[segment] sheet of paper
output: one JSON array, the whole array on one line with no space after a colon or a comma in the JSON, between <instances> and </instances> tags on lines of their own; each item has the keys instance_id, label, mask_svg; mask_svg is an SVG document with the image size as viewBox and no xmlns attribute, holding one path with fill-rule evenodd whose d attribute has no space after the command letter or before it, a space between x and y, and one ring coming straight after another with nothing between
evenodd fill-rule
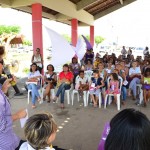
<instances>
[{"instance_id":1,"label":"sheet of paper","mask_svg":"<svg viewBox=\"0 0 150 150\"><path fill-rule=\"evenodd\" d=\"M21 128L23 128L28 118L28 110L26 109L27 114L25 118L21 118L20 120Z\"/></svg>"}]
</instances>

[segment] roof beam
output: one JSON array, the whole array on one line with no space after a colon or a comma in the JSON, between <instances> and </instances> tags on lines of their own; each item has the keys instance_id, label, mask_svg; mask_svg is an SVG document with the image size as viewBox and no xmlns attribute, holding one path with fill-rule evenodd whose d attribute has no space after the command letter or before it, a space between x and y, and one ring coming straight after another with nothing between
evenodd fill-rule
<instances>
[{"instance_id":1,"label":"roof beam","mask_svg":"<svg viewBox=\"0 0 150 150\"><path fill-rule=\"evenodd\" d=\"M57 20L71 20L71 17L65 15L58 13L60 14L56 14L55 16Z\"/></svg>"},{"instance_id":2,"label":"roof beam","mask_svg":"<svg viewBox=\"0 0 150 150\"><path fill-rule=\"evenodd\" d=\"M32 3L36 3L36 0L12 0L11 7L15 8L18 7L28 6L34 4Z\"/></svg>"},{"instance_id":3,"label":"roof beam","mask_svg":"<svg viewBox=\"0 0 150 150\"><path fill-rule=\"evenodd\" d=\"M11 0L0 0L0 3L3 7L3 5L7 5L10 6L11 4Z\"/></svg>"},{"instance_id":4,"label":"roof beam","mask_svg":"<svg viewBox=\"0 0 150 150\"><path fill-rule=\"evenodd\" d=\"M39 0L13 0L11 7L15 8L24 6L28 6L33 4L36 3L40 3L44 6L51 9L56 11L64 15L65 16L67 16L71 18L75 18L82 22L86 23L84 24L93 25L94 23L94 18L91 14L84 10L77 11L76 9L76 5L70 1L68 0L41 0L43 1ZM61 7L64 6L66 7Z\"/></svg>"},{"instance_id":5,"label":"roof beam","mask_svg":"<svg viewBox=\"0 0 150 150\"><path fill-rule=\"evenodd\" d=\"M123 4L123 0L119 0L121 4L122 6Z\"/></svg>"},{"instance_id":6,"label":"roof beam","mask_svg":"<svg viewBox=\"0 0 150 150\"><path fill-rule=\"evenodd\" d=\"M92 4L98 1L99 0L82 0L78 2L77 5L77 10L79 10L83 9Z\"/></svg>"},{"instance_id":7,"label":"roof beam","mask_svg":"<svg viewBox=\"0 0 150 150\"><path fill-rule=\"evenodd\" d=\"M124 1L123 5L118 4L110 8L99 13L94 16L95 21L96 20L108 14L113 12L114 11L119 9L133 2L138 1L136 0L128 0Z\"/></svg>"},{"instance_id":8,"label":"roof beam","mask_svg":"<svg viewBox=\"0 0 150 150\"><path fill-rule=\"evenodd\" d=\"M48 13L42 12L42 16L49 19L54 20L56 20L56 17L55 16ZM32 9L29 7L19 7L14 9L20 9L18 10L24 11L28 13L32 14Z\"/></svg>"}]
</instances>

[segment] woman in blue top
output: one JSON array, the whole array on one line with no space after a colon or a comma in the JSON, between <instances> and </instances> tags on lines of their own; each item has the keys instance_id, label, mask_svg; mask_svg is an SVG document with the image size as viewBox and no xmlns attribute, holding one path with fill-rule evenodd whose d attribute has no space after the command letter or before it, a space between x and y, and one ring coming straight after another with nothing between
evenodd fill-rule
<instances>
[{"instance_id":1,"label":"woman in blue top","mask_svg":"<svg viewBox=\"0 0 150 150\"><path fill-rule=\"evenodd\" d=\"M100 77L99 76L99 71L98 70L94 70L93 73L93 77L91 78L90 87L89 85L90 89L89 90L91 98L94 104L94 107L97 107L98 99L100 91L100 89L104 86L104 82L102 78ZM94 96L95 94L95 98Z\"/></svg>"}]
</instances>

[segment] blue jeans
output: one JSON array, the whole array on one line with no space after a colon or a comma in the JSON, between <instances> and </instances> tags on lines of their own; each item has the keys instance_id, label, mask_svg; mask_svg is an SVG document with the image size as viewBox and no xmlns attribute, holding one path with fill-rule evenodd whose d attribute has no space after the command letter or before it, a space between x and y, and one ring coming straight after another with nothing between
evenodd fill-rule
<instances>
[{"instance_id":1,"label":"blue jeans","mask_svg":"<svg viewBox=\"0 0 150 150\"><path fill-rule=\"evenodd\" d=\"M136 88L137 90L136 85L140 83L140 79L138 78L132 78L134 79L130 82L129 89L131 89L133 92L133 96L136 97Z\"/></svg>"},{"instance_id":2,"label":"blue jeans","mask_svg":"<svg viewBox=\"0 0 150 150\"><path fill-rule=\"evenodd\" d=\"M61 103L64 103L64 100L65 90L71 89L69 88L71 87L70 84L62 83L59 87L57 93L56 92L56 97L59 97L59 94L61 94L61 101L60 99Z\"/></svg>"},{"instance_id":3,"label":"blue jeans","mask_svg":"<svg viewBox=\"0 0 150 150\"><path fill-rule=\"evenodd\" d=\"M125 101L127 96L127 90L125 86L122 86L121 90L122 100Z\"/></svg>"},{"instance_id":4,"label":"blue jeans","mask_svg":"<svg viewBox=\"0 0 150 150\"><path fill-rule=\"evenodd\" d=\"M40 97L40 95L38 91L38 90L40 87L40 85L32 84L32 83L27 86L28 90L31 90L32 94L32 104L35 105L36 97Z\"/></svg>"}]
</instances>

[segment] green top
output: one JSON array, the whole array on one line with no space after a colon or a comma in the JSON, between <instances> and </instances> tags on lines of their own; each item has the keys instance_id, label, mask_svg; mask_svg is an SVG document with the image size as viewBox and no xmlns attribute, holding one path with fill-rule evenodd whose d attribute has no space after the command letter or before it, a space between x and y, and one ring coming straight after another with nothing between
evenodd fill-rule
<instances>
[{"instance_id":1,"label":"green top","mask_svg":"<svg viewBox=\"0 0 150 150\"><path fill-rule=\"evenodd\" d=\"M148 78L144 77L144 83L150 84L150 78Z\"/></svg>"}]
</instances>

